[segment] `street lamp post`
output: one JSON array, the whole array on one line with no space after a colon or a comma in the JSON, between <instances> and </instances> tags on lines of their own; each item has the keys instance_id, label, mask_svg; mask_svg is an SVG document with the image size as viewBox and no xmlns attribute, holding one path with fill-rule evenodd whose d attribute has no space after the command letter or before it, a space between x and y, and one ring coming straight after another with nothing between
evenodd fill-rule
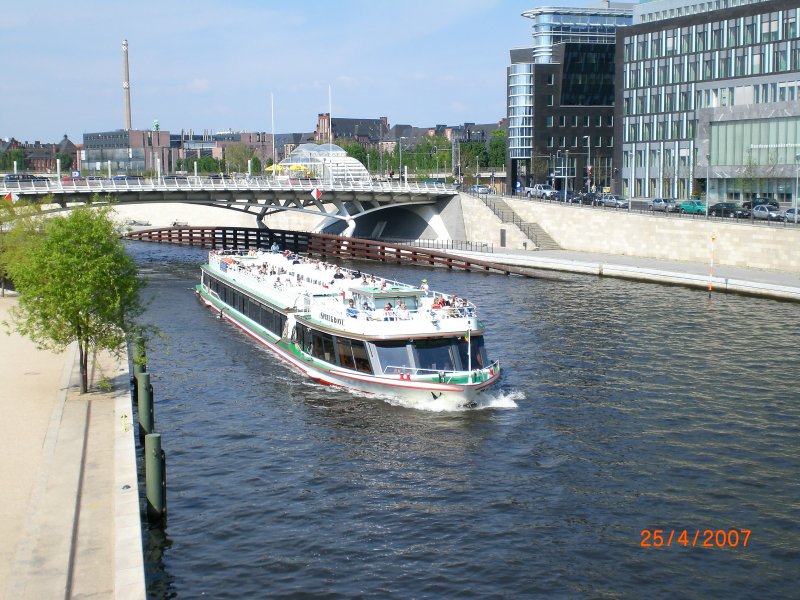
<instances>
[{"instance_id":1,"label":"street lamp post","mask_svg":"<svg viewBox=\"0 0 800 600\"><path fill-rule=\"evenodd\" d=\"M591 178L592 174L591 157L591 136L587 135L582 137L587 140L588 159L587 160L588 163L587 168L587 193L591 191Z\"/></svg>"},{"instance_id":2,"label":"street lamp post","mask_svg":"<svg viewBox=\"0 0 800 600\"><path fill-rule=\"evenodd\" d=\"M399 140L399 168L398 173L399 181L402 185L402 167L403 163L402 162L402 140L405 139L401 137Z\"/></svg>"},{"instance_id":3,"label":"street lamp post","mask_svg":"<svg viewBox=\"0 0 800 600\"><path fill-rule=\"evenodd\" d=\"M708 206L710 203L710 198L708 192L709 188L710 188L708 176L711 165L711 153L709 152L706 156L706 220L708 217ZM709 140L709 144L711 143Z\"/></svg>"},{"instance_id":4,"label":"street lamp post","mask_svg":"<svg viewBox=\"0 0 800 600\"><path fill-rule=\"evenodd\" d=\"M800 190L800 154L796 154L795 158L796 164L796 183L795 192L793 200L794 212L794 220L795 226L798 221L798 217L797 213L798 209L798 193Z\"/></svg>"},{"instance_id":5,"label":"street lamp post","mask_svg":"<svg viewBox=\"0 0 800 600\"><path fill-rule=\"evenodd\" d=\"M569 163L569 152L567 149L565 152L565 158L566 168L564 174L564 201L566 204L567 198L568 185L569 179L568 181Z\"/></svg>"},{"instance_id":6,"label":"street lamp post","mask_svg":"<svg viewBox=\"0 0 800 600\"><path fill-rule=\"evenodd\" d=\"M707 220L709 215L710 195L710 153L706 154L707 164L706 189L705 216Z\"/></svg>"},{"instance_id":7,"label":"street lamp post","mask_svg":"<svg viewBox=\"0 0 800 600\"><path fill-rule=\"evenodd\" d=\"M553 178L553 186L555 189L556 180L562 177L562 164L560 150L556 150L555 167L555 172ZM555 194L555 192L553 197L557 197Z\"/></svg>"},{"instance_id":8,"label":"street lamp post","mask_svg":"<svg viewBox=\"0 0 800 600\"><path fill-rule=\"evenodd\" d=\"M399 179L400 183L403 183L403 171L402 150L402 140L407 139L404 135L399 138ZM407 184L407 178L406 181Z\"/></svg>"}]
</instances>

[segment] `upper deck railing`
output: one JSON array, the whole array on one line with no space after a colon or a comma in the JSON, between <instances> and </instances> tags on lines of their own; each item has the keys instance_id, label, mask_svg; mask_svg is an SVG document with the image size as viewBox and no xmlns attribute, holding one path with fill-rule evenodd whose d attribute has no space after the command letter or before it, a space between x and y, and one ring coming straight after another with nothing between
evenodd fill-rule
<instances>
[{"instance_id":1,"label":"upper deck railing","mask_svg":"<svg viewBox=\"0 0 800 600\"><path fill-rule=\"evenodd\" d=\"M198 191L247 192L274 191L311 192L315 189L325 192L352 192L428 194L432 195L455 194L457 189L450 185L438 183L408 183L389 181L328 181L308 179L295 179L260 177L231 178L227 177L162 176L155 178L126 177L105 179L85 178L72 178L64 180L39 179L28 181L0 181L0 193L6 194L10 192L23 195L71 194L84 194L88 193L109 194L128 192L193 192Z\"/></svg>"}]
</instances>

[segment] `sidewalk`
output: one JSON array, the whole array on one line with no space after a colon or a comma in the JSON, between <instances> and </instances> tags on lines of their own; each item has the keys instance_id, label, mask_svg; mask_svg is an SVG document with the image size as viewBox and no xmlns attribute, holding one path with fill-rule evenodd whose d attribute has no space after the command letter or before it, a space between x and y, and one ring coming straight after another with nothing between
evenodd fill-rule
<instances>
[{"instance_id":1,"label":"sidewalk","mask_svg":"<svg viewBox=\"0 0 800 600\"><path fill-rule=\"evenodd\" d=\"M463 256L511 265L547 270L590 274L708 289L710 278L713 291L736 293L787 300L800 301L800 273L795 273L715 265L709 278L710 265L694 263L560 250L530 251L501 249L491 253L467 252L459 251L454 253Z\"/></svg>"},{"instance_id":2,"label":"sidewalk","mask_svg":"<svg viewBox=\"0 0 800 600\"><path fill-rule=\"evenodd\" d=\"M4 459L0 465L0 486L5 517L0 523L0 594L9 600L64 597L145 598L137 477L127 362L104 354L89 363L94 383L105 377L113 384L113 392L78 394L77 348L73 346L61 354L36 349L31 341L14 333L0 336L0 408L5 416L0 422L0 437ZM8 310L17 303L15 296L0 297L0 321L8 320Z\"/></svg>"}]
</instances>

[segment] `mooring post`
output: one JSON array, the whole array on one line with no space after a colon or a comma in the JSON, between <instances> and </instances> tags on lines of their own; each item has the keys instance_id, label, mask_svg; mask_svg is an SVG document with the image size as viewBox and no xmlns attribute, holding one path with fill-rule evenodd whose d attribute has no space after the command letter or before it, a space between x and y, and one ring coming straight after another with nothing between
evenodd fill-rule
<instances>
[{"instance_id":1,"label":"mooring post","mask_svg":"<svg viewBox=\"0 0 800 600\"><path fill-rule=\"evenodd\" d=\"M161 435L157 433L151 433L145 436L145 476L146 482L147 516L150 521L165 524L166 520L166 487L165 464L165 454L161 447Z\"/></svg>"},{"instance_id":2,"label":"mooring post","mask_svg":"<svg viewBox=\"0 0 800 600\"><path fill-rule=\"evenodd\" d=\"M132 356L133 374L135 376L146 371L146 352L144 340L142 336L137 336L134 340L132 346Z\"/></svg>"},{"instance_id":3,"label":"mooring post","mask_svg":"<svg viewBox=\"0 0 800 600\"><path fill-rule=\"evenodd\" d=\"M140 440L154 431L153 387L150 382L150 373L141 373L136 375L137 383L137 403L139 424Z\"/></svg>"}]
</instances>

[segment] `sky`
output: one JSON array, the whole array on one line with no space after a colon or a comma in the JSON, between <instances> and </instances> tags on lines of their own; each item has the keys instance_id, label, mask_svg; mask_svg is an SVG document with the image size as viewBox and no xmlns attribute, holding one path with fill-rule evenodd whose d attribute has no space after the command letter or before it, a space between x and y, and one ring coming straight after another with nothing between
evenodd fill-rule
<instances>
[{"instance_id":1,"label":"sky","mask_svg":"<svg viewBox=\"0 0 800 600\"><path fill-rule=\"evenodd\" d=\"M311 132L316 128L317 114L329 111L329 97L334 118L388 118L389 125L408 124L418 127L496 122L505 117L506 70L510 49L530 46L532 21L520 15L524 10L556 3L509 0L303 0L79 0L75 2L44 0L35 3L5 2L0 21L0 71L4 85L0 100L0 138L57 143L65 134L75 143L82 143L82 133L124 128L122 41L128 39L133 129L149 129L157 119L162 130ZM567 4L585 6L589 3L568 0Z\"/></svg>"}]
</instances>

